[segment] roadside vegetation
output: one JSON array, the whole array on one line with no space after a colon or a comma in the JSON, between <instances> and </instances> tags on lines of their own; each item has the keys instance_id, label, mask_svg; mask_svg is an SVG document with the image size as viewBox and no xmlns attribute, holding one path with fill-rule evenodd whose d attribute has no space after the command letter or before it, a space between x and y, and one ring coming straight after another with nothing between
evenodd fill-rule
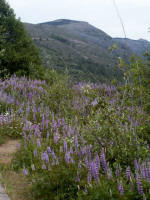
<instances>
[{"instance_id":1,"label":"roadside vegetation","mask_svg":"<svg viewBox=\"0 0 150 200\"><path fill-rule=\"evenodd\" d=\"M150 67L134 59L131 64L123 67L125 71L125 85L113 85L85 83L80 83L75 85L66 81L66 78L59 75L55 71L51 72L49 81L34 80L24 77L19 78L15 76L0 82L1 93L0 97L1 107L0 124L1 122L0 130L5 136L13 138L20 138L21 144L12 162L11 168L16 171L22 171L30 183L31 199L102 199L149 199L150 170L150 164L149 155L150 151L149 146L150 139L149 134L150 129L149 122L149 81L146 76ZM120 67L125 63L120 62Z\"/></svg>"},{"instance_id":2,"label":"roadside vegetation","mask_svg":"<svg viewBox=\"0 0 150 200\"><path fill-rule=\"evenodd\" d=\"M62 75L54 70L44 70L40 65L30 61L27 56L26 68L20 70L21 64L19 58L16 66L16 62L8 59L9 65L6 65L4 51L7 57L7 52L3 47L1 62L0 99L0 144L8 144L9 141L15 140L19 141L19 145L13 156L10 163L6 163L0 162L1 174L1 180L7 187L9 195L15 200L25 199L40 200L115 200L119 199L126 200L150 199L150 109L150 82L149 75L150 73L149 54L147 54L147 63L133 56L129 64L124 63L120 58L119 62L119 66L124 76L124 82L120 84L115 81L110 85L99 83L91 83L81 82L76 84L66 75ZM0 4L6 6L9 12L9 6L2 0ZM0 42L10 41L4 37ZM14 65L16 70L11 71ZM11 181L6 177L11 176ZM13 14L11 18L15 19ZM6 34L0 34L2 37Z\"/></svg>"}]
</instances>

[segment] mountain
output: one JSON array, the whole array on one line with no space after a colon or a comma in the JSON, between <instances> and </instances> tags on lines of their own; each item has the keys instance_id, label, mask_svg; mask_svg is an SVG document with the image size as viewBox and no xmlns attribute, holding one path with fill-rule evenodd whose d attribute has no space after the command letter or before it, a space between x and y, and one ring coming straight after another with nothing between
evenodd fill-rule
<instances>
[{"instance_id":1,"label":"mountain","mask_svg":"<svg viewBox=\"0 0 150 200\"><path fill-rule=\"evenodd\" d=\"M137 41L136 47L134 49L134 41L132 44L132 40L127 39L127 44L125 39L113 38L104 32L86 22L64 19L61 19L53 21L37 24L33 24L25 23L28 32L39 48L42 56L44 65L48 67L49 66L58 70L63 71L67 68L70 75L76 80L106 81L111 80L114 78L121 79L121 73L117 66L117 58L121 57L127 61L131 54L145 42L142 41ZM112 51L110 47L114 45L117 42L117 49ZM144 44L141 49L143 50L145 49ZM141 50L138 50L139 55ZM142 44L138 46L139 42Z\"/></svg>"}]
</instances>

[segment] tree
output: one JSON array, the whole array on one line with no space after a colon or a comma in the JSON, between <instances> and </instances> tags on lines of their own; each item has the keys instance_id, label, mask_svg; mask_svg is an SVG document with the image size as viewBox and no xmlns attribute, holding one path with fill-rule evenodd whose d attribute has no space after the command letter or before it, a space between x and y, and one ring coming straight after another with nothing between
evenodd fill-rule
<instances>
[{"instance_id":1,"label":"tree","mask_svg":"<svg viewBox=\"0 0 150 200\"><path fill-rule=\"evenodd\" d=\"M16 74L29 76L30 75L38 75L42 70L41 63L42 65L41 57L40 59L39 53L32 40L28 35L26 30L23 24L19 19L16 19L14 12L6 2L5 0L0 0L0 71L7 70L7 73L12 74L16 73Z\"/></svg>"}]
</instances>

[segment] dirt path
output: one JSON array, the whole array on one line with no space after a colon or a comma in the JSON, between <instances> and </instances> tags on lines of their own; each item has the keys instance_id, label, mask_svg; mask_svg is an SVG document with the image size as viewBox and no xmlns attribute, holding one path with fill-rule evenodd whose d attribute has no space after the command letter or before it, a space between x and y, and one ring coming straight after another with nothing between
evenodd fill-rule
<instances>
[{"instance_id":1,"label":"dirt path","mask_svg":"<svg viewBox=\"0 0 150 200\"><path fill-rule=\"evenodd\" d=\"M0 200L10 200L10 199L7 194L6 194L4 189L0 183Z\"/></svg>"},{"instance_id":2,"label":"dirt path","mask_svg":"<svg viewBox=\"0 0 150 200\"><path fill-rule=\"evenodd\" d=\"M14 153L16 152L19 145L19 141L17 140L11 140L7 142L7 143L0 146L0 163L3 164L8 164L10 163ZM5 190L1 184L0 182L0 200L10 200L10 199L6 193Z\"/></svg>"},{"instance_id":3,"label":"dirt path","mask_svg":"<svg viewBox=\"0 0 150 200\"><path fill-rule=\"evenodd\" d=\"M7 143L0 146L0 163L4 164L8 164L10 163L14 153L16 152L19 145L19 141L17 140L11 140L7 142Z\"/></svg>"}]
</instances>

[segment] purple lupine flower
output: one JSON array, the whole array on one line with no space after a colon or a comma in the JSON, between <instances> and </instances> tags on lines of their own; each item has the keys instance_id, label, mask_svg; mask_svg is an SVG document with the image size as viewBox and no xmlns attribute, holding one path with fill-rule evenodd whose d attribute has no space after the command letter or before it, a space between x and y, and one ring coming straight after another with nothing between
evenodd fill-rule
<instances>
[{"instance_id":1,"label":"purple lupine flower","mask_svg":"<svg viewBox=\"0 0 150 200\"><path fill-rule=\"evenodd\" d=\"M150 183L150 178L148 166L145 168L145 176L146 180Z\"/></svg>"},{"instance_id":2,"label":"purple lupine flower","mask_svg":"<svg viewBox=\"0 0 150 200\"><path fill-rule=\"evenodd\" d=\"M38 124L35 129L34 135L37 136L39 136L40 135L39 126Z\"/></svg>"},{"instance_id":3,"label":"purple lupine flower","mask_svg":"<svg viewBox=\"0 0 150 200\"><path fill-rule=\"evenodd\" d=\"M63 129L64 132L67 132L68 131L68 127L67 124L64 124Z\"/></svg>"},{"instance_id":4,"label":"purple lupine flower","mask_svg":"<svg viewBox=\"0 0 150 200\"><path fill-rule=\"evenodd\" d=\"M36 112L33 112L33 119L35 123L37 121L36 116Z\"/></svg>"},{"instance_id":5,"label":"purple lupine flower","mask_svg":"<svg viewBox=\"0 0 150 200\"><path fill-rule=\"evenodd\" d=\"M74 164L75 162L71 157L70 162L70 163Z\"/></svg>"},{"instance_id":6,"label":"purple lupine flower","mask_svg":"<svg viewBox=\"0 0 150 200\"><path fill-rule=\"evenodd\" d=\"M27 137L26 133L23 133L25 141L27 138Z\"/></svg>"},{"instance_id":7,"label":"purple lupine flower","mask_svg":"<svg viewBox=\"0 0 150 200\"><path fill-rule=\"evenodd\" d=\"M41 147L41 144L40 139L37 139L37 147Z\"/></svg>"},{"instance_id":8,"label":"purple lupine flower","mask_svg":"<svg viewBox=\"0 0 150 200\"><path fill-rule=\"evenodd\" d=\"M107 172L108 168L105 157L104 151L102 151L101 154L101 160L102 166L104 171Z\"/></svg>"},{"instance_id":9,"label":"purple lupine flower","mask_svg":"<svg viewBox=\"0 0 150 200\"><path fill-rule=\"evenodd\" d=\"M67 131L63 130L63 137L65 140L66 136L66 132Z\"/></svg>"},{"instance_id":10,"label":"purple lupine flower","mask_svg":"<svg viewBox=\"0 0 150 200\"><path fill-rule=\"evenodd\" d=\"M66 152L65 157L66 164L67 163L69 163L70 159L70 152Z\"/></svg>"},{"instance_id":11,"label":"purple lupine flower","mask_svg":"<svg viewBox=\"0 0 150 200\"><path fill-rule=\"evenodd\" d=\"M77 152L78 145L78 141L77 136L76 134L74 140L75 145L75 149Z\"/></svg>"},{"instance_id":12,"label":"purple lupine flower","mask_svg":"<svg viewBox=\"0 0 150 200\"><path fill-rule=\"evenodd\" d=\"M49 130L48 132L47 130L47 138L49 138L50 134Z\"/></svg>"},{"instance_id":13,"label":"purple lupine flower","mask_svg":"<svg viewBox=\"0 0 150 200\"><path fill-rule=\"evenodd\" d=\"M47 152L50 153L52 152L50 147L48 145L47 150Z\"/></svg>"},{"instance_id":14,"label":"purple lupine flower","mask_svg":"<svg viewBox=\"0 0 150 200\"><path fill-rule=\"evenodd\" d=\"M55 165L55 161L53 160L51 164L53 167Z\"/></svg>"},{"instance_id":15,"label":"purple lupine flower","mask_svg":"<svg viewBox=\"0 0 150 200\"><path fill-rule=\"evenodd\" d=\"M46 161L48 164L49 160L49 157L47 153L48 152L43 152L45 153L41 153L41 159L42 161Z\"/></svg>"},{"instance_id":16,"label":"purple lupine flower","mask_svg":"<svg viewBox=\"0 0 150 200\"><path fill-rule=\"evenodd\" d=\"M55 130L56 130L57 126L57 124L55 120L53 121L52 122L52 129Z\"/></svg>"},{"instance_id":17,"label":"purple lupine flower","mask_svg":"<svg viewBox=\"0 0 150 200\"><path fill-rule=\"evenodd\" d=\"M91 170L88 171L87 179L88 183L91 183L92 179Z\"/></svg>"},{"instance_id":18,"label":"purple lupine flower","mask_svg":"<svg viewBox=\"0 0 150 200\"><path fill-rule=\"evenodd\" d=\"M134 123L134 127L137 127L139 122L138 121L137 119Z\"/></svg>"},{"instance_id":19,"label":"purple lupine flower","mask_svg":"<svg viewBox=\"0 0 150 200\"><path fill-rule=\"evenodd\" d=\"M95 160L95 168L97 176L99 176L100 162L99 155L97 153Z\"/></svg>"},{"instance_id":20,"label":"purple lupine flower","mask_svg":"<svg viewBox=\"0 0 150 200\"><path fill-rule=\"evenodd\" d=\"M45 116L43 114L42 121L42 130L44 130L45 124Z\"/></svg>"},{"instance_id":21,"label":"purple lupine flower","mask_svg":"<svg viewBox=\"0 0 150 200\"><path fill-rule=\"evenodd\" d=\"M56 159L56 156L54 151L52 149L51 154L52 158L55 159Z\"/></svg>"},{"instance_id":22,"label":"purple lupine flower","mask_svg":"<svg viewBox=\"0 0 150 200\"><path fill-rule=\"evenodd\" d=\"M57 128L56 130L56 134L54 136L54 142L57 143L58 143L59 139L59 132Z\"/></svg>"},{"instance_id":23,"label":"purple lupine flower","mask_svg":"<svg viewBox=\"0 0 150 200\"><path fill-rule=\"evenodd\" d=\"M138 161L138 160L135 159L134 162L134 166L136 170L140 170L140 165Z\"/></svg>"},{"instance_id":24,"label":"purple lupine flower","mask_svg":"<svg viewBox=\"0 0 150 200\"><path fill-rule=\"evenodd\" d=\"M86 157L84 161L86 169L87 168L88 170L89 166L89 163L87 157Z\"/></svg>"},{"instance_id":25,"label":"purple lupine flower","mask_svg":"<svg viewBox=\"0 0 150 200\"><path fill-rule=\"evenodd\" d=\"M136 180L137 184L138 194L141 195L144 193L143 190L142 182L141 181L141 177L139 173L137 171L136 173Z\"/></svg>"},{"instance_id":26,"label":"purple lupine flower","mask_svg":"<svg viewBox=\"0 0 150 200\"><path fill-rule=\"evenodd\" d=\"M92 175L95 180L98 181L99 172L100 171L96 169L95 161L94 163L93 160L90 164L91 172Z\"/></svg>"},{"instance_id":27,"label":"purple lupine flower","mask_svg":"<svg viewBox=\"0 0 150 200\"><path fill-rule=\"evenodd\" d=\"M24 168L23 171L24 175L27 176L28 174L28 170Z\"/></svg>"},{"instance_id":28,"label":"purple lupine flower","mask_svg":"<svg viewBox=\"0 0 150 200\"><path fill-rule=\"evenodd\" d=\"M78 119L76 115L74 122L77 123L78 121Z\"/></svg>"},{"instance_id":29,"label":"purple lupine flower","mask_svg":"<svg viewBox=\"0 0 150 200\"><path fill-rule=\"evenodd\" d=\"M45 169L43 170L47 169L45 164L42 164L42 169Z\"/></svg>"},{"instance_id":30,"label":"purple lupine flower","mask_svg":"<svg viewBox=\"0 0 150 200\"><path fill-rule=\"evenodd\" d=\"M131 172L130 167L127 167L126 172L126 176L128 180L130 180L131 174Z\"/></svg>"},{"instance_id":31,"label":"purple lupine flower","mask_svg":"<svg viewBox=\"0 0 150 200\"><path fill-rule=\"evenodd\" d=\"M69 129L68 133L69 131L68 136L71 135L69 136L73 135L74 131L74 128L73 127L69 127Z\"/></svg>"},{"instance_id":32,"label":"purple lupine flower","mask_svg":"<svg viewBox=\"0 0 150 200\"><path fill-rule=\"evenodd\" d=\"M49 120L46 120L45 123L47 130L48 128Z\"/></svg>"},{"instance_id":33,"label":"purple lupine flower","mask_svg":"<svg viewBox=\"0 0 150 200\"><path fill-rule=\"evenodd\" d=\"M91 161L91 147L89 146L88 145L87 150L89 161Z\"/></svg>"},{"instance_id":34,"label":"purple lupine flower","mask_svg":"<svg viewBox=\"0 0 150 200\"><path fill-rule=\"evenodd\" d=\"M81 169L82 168L81 163L78 163L78 168Z\"/></svg>"},{"instance_id":35,"label":"purple lupine flower","mask_svg":"<svg viewBox=\"0 0 150 200\"><path fill-rule=\"evenodd\" d=\"M67 143L65 139L64 142L64 151L67 152Z\"/></svg>"},{"instance_id":36,"label":"purple lupine flower","mask_svg":"<svg viewBox=\"0 0 150 200\"><path fill-rule=\"evenodd\" d=\"M121 180L118 184L118 190L120 193L120 195L123 195L124 191L124 189L122 181Z\"/></svg>"},{"instance_id":37,"label":"purple lupine flower","mask_svg":"<svg viewBox=\"0 0 150 200\"><path fill-rule=\"evenodd\" d=\"M67 132L68 137L70 137L71 134L70 133L71 127L69 127L69 130Z\"/></svg>"},{"instance_id":38,"label":"purple lupine flower","mask_svg":"<svg viewBox=\"0 0 150 200\"><path fill-rule=\"evenodd\" d=\"M149 183L150 183L150 161L147 162L146 173L146 178Z\"/></svg>"},{"instance_id":39,"label":"purple lupine flower","mask_svg":"<svg viewBox=\"0 0 150 200\"><path fill-rule=\"evenodd\" d=\"M37 157L37 150L35 150L33 151L34 157Z\"/></svg>"},{"instance_id":40,"label":"purple lupine flower","mask_svg":"<svg viewBox=\"0 0 150 200\"><path fill-rule=\"evenodd\" d=\"M73 149L74 148L70 147L70 154L71 154L75 153L73 151Z\"/></svg>"},{"instance_id":41,"label":"purple lupine flower","mask_svg":"<svg viewBox=\"0 0 150 200\"><path fill-rule=\"evenodd\" d=\"M140 168L140 172L141 172L143 178L146 178L146 167L145 163L143 163Z\"/></svg>"},{"instance_id":42,"label":"purple lupine flower","mask_svg":"<svg viewBox=\"0 0 150 200\"><path fill-rule=\"evenodd\" d=\"M61 122L62 126L66 125L65 124L65 119L63 118L62 117Z\"/></svg>"},{"instance_id":43,"label":"purple lupine flower","mask_svg":"<svg viewBox=\"0 0 150 200\"><path fill-rule=\"evenodd\" d=\"M98 170L100 169L100 159L98 154L97 154L95 159L95 163Z\"/></svg>"},{"instance_id":44,"label":"purple lupine flower","mask_svg":"<svg viewBox=\"0 0 150 200\"><path fill-rule=\"evenodd\" d=\"M86 153L86 147L84 145L81 149L81 155L85 155Z\"/></svg>"},{"instance_id":45,"label":"purple lupine flower","mask_svg":"<svg viewBox=\"0 0 150 200\"><path fill-rule=\"evenodd\" d=\"M91 104L94 108L98 103L98 98L95 98L93 102L91 102Z\"/></svg>"}]
</instances>

